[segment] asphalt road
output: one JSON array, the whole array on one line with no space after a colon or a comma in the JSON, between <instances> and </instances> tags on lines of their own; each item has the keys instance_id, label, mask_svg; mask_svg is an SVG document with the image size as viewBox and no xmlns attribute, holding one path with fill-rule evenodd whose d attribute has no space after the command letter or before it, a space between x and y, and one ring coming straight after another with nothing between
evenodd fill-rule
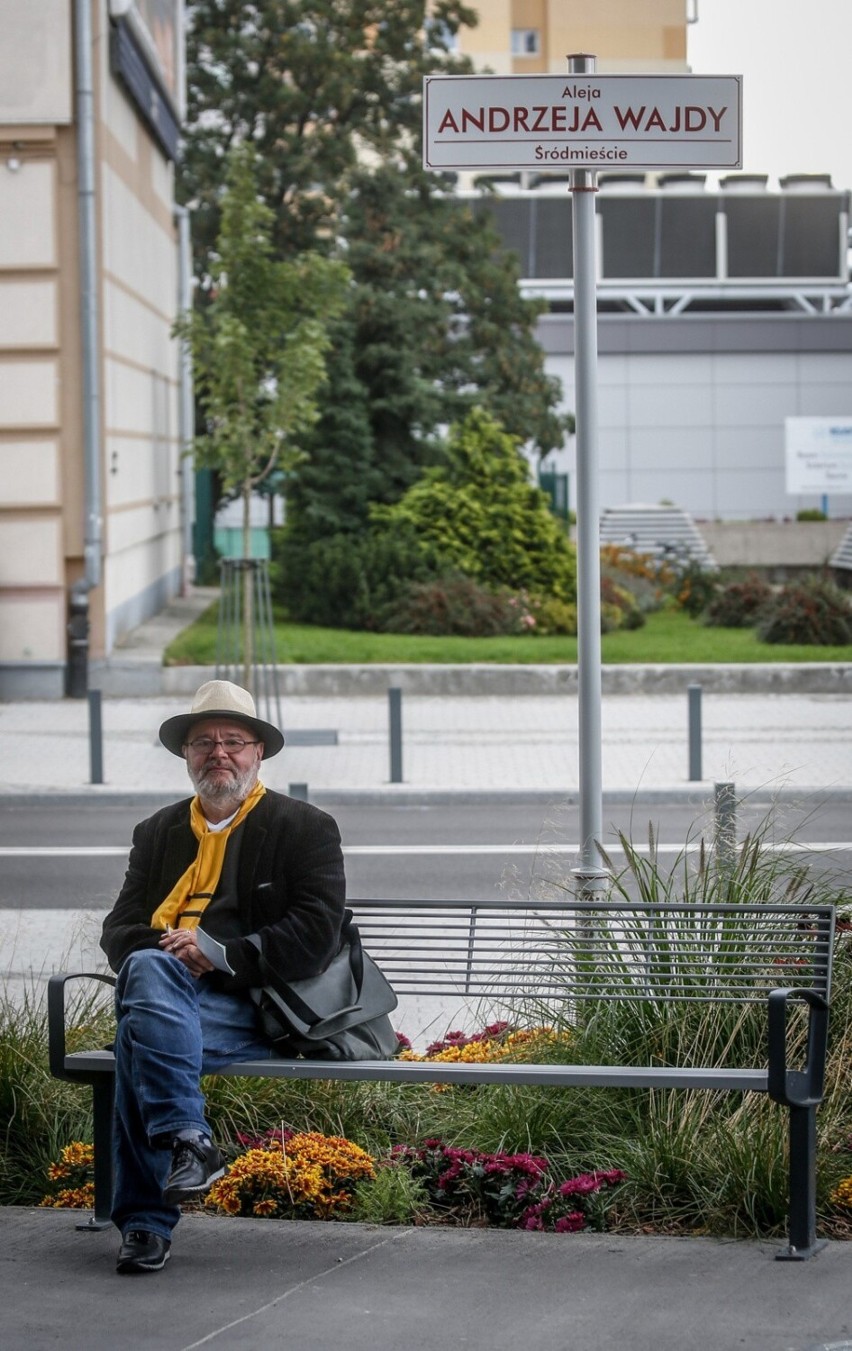
<instances>
[{"instance_id":1,"label":"asphalt road","mask_svg":"<svg viewBox=\"0 0 852 1351\"><path fill-rule=\"evenodd\" d=\"M520 800L516 804L402 805L342 806L334 810L344 842L350 896L484 899L499 895L546 894L550 887L564 885L579 858L578 806L555 802L550 808ZM65 807L18 805L11 799L0 805L0 909L108 909L122 882L133 825L151 810L150 805L113 805L100 800L84 806ZM811 807L779 804L769 813L765 805L740 805L737 818L737 838L760 830L766 845L833 875L852 895L852 829L848 805L827 803ZM604 844L619 863L618 830L622 831L644 852L652 832L661 862L675 863L686 845L714 839L714 819L680 800L649 805L618 805L605 810Z\"/></svg>"}]
</instances>

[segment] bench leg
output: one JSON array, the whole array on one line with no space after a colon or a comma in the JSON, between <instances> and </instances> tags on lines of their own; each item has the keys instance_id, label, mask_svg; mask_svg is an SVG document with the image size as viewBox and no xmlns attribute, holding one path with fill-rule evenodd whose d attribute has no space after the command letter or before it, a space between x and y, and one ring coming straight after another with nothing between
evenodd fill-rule
<instances>
[{"instance_id":1,"label":"bench leg","mask_svg":"<svg viewBox=\"0 0 852 1351\"><path fill-rule=\"evenodd\" d=\"M77 1229L98 1231L110 1227L113 1189L113 1162L112 1153L113 1131L114 1093L115 1080L113 1074L104 1074L93 1083L94 1186L95 1196L94 1212L88 1221L77 1225Z\"/></svg>"},{"instance_id":2,"label":"bench leg","mask_svg":"<svg viewBox=\"0 0 852 1351\"><path fill-rule=\"evenodd\" d=\"M826 1246L826 1240L816 1239L816 1107L791 1106L789 1124L789 1246L776 1255L776 1260L805 1261Z\"/></svg>"}]
</instances>

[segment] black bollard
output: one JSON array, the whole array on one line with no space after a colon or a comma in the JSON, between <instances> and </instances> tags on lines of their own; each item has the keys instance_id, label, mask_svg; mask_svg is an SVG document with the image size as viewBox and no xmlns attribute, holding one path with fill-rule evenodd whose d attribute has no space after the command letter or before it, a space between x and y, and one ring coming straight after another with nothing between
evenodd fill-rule
<instances>
[{"instance_id":1,"label":"black bollard","mask_svg":"<svg viewBox=\"0 0 852 1351\"><path fill-rule=\"evenodd\" d=\"M389 698L389 728L390 750L390 783L399 783L403 782L402 757L402 693L401 688L391 687L388 692Z\"/></svg>"},{"instance_id":2,"label":"black bollard","mask_svg":"<svg viewBox=\"0 0 852 1351\"><path fill-rule=\"evenodd\" d=\"M691 683L688 687L689 766L689 781L700 781L702 777L702 686Z\"/></svg>"},{"instance_id":3,"label":"black bollard","mask_svg":"<svg viewBox=\"0 0 852 1351\"><path fill-rule=\"evenodd\" d=\"M102 705L101 704L102 692L98 689L89 689L88 694L89 724L90 756L90 783L95 784L103 784Z\"/></svg>"}]
</instances>

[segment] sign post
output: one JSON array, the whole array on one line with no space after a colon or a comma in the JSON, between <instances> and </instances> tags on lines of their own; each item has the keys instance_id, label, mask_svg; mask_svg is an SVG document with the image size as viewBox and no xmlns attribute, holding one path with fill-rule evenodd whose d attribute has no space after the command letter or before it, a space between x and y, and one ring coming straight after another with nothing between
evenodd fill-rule
<instances>
[{"instance_id":1,"label":"sign post","mask_svg":"<svg viewBox=\"0 0 852 1351\"><path fill-rule=\"evenodd\" d=\"M595 197L597 186L595 171L581 168L571 170L570 187L572 194L574 289L577 526L577 567L580 866L577 870L580 899L592 899L605 886L607 874L598 849L603 836L602 803L602 769L600 585L600 512L598 459L597 336L595 238ZM572 77L594 76L595 56L572 55L568 64Z\"/></svg>"},{"instance_id":2,"label":"sign post","mask_svg":"<svg viewBox=\"0 0 852 1351\"><path fill-rule=\"evenodd\" d=\"M581 859L577 873L581 899L594 900L605 886L607 877L599 847L602 834L600 567L600 511L598 473L597 330L594 202L598 171L622 169L741 168L741 78L736 76L598 76L594 55L570 55L568 76L425 76L423 100L423 160L426 170L509 169L541 173L570 171L573 227L577 500L578 682Z\"/></svg>"}]
</instances>

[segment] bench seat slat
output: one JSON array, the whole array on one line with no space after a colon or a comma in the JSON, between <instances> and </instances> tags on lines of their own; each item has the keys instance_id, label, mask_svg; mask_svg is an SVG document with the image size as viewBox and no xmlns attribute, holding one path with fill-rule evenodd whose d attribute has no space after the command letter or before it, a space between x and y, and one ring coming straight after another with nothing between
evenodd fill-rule
<instances>
[{"instance_id":1,"label":"bench seat slat","mask_svg":"<svg viewBox=\"0 0 852 1351\"><path fill-rule=\"evenodd\" d=\"M431 1083L488 1084L512 1082L545 1085L696 1089L767 1092L768 1071L756 1068L744 1069L643 1066L635 1067L587 1065L484 1063L394 1061L362 1061L330 1062L273 1058L268 1060L241 1062L217 1071L226 1076L303 1079L366 1080L416 1084ZM114 1064L112 1052L74 1052L65 1058L65 1068L72 1073L110 1073Z\"/></svg>"}]
</instances>

